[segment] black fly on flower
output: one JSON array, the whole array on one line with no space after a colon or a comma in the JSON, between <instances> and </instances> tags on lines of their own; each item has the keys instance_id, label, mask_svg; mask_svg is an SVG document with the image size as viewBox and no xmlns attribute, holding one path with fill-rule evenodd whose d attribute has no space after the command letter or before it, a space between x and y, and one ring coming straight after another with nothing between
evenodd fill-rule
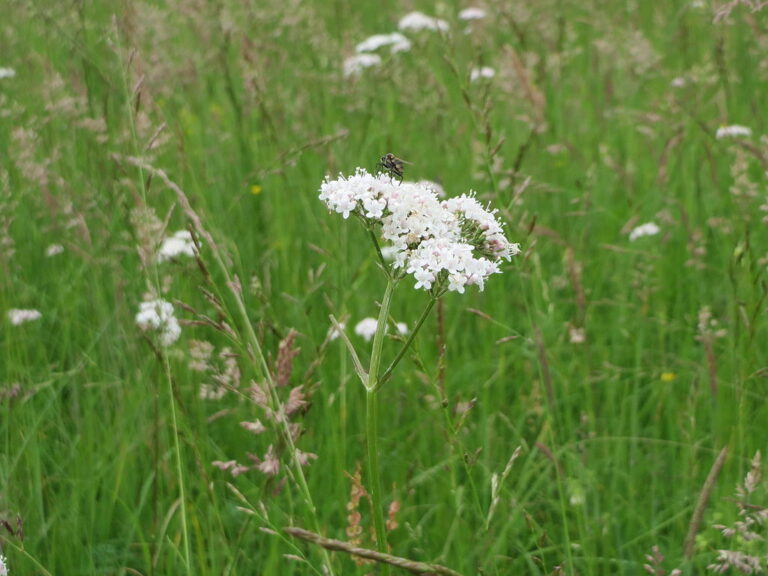
<instances>
[{"instance_id":1,"label":"black fly on flower","mask_svg":"<svg viewBox=\"0 0 768 576\"><path fill-rule=\"evenodd\" d=\"M381 167L387 173L392 177L397 177L402 184L405 163L406 164L413 164L397 157L391 153L387 153L381 157L379 162L377 163L377 167Z\"/></svg>"}]
</instances>

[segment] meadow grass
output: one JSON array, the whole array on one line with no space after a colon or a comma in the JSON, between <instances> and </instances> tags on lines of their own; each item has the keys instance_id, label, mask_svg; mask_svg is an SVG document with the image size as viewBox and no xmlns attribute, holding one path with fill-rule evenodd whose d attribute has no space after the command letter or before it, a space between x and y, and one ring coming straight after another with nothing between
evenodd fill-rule
<instances>
[{"instance_id":1,"label":"meadow grass","mask_svg":"<svg viewBox=\"0 0 768 576\"><path fill-rule=\"evenodd\" d=\"M341 340L328 341L331 313L349 326L377 314L386 282L363 227L329 213L316 196L324 176L369 168L387 151L409 160L405 179L437 181L451 197L472 189L501 212L510 239L523 249L483 290L444 296L393 377L381 390L379 449L384 506L400 505L388 541L392 555L444 565L462 574L641 574L654 545L664 554L664 573L702 574L726 542L712 525L735 519L734 492L756 452L766 450L766 370L768 363L765 97L768 77L768 20L752 3L672 2L487 1L485 20L460 21L461 4L199 1L70 3L14 0L4 6L0 37L0 65L17 73L0 81L0 525L0 548L11 574L323 574L371 574L382 569L291 537L283 528L291 525L347 541L355 469L366 462L365 394ZM302 429L296 448L315 455L302 486L284 430L251 401L250 386L278 378L279 345L297 330L287 386L273 388L281 402L300 384L309 402L291 421ZM395 31L398 19L413 8L447 20L451 32L408 32L413 46L352 77L342 76L343 62L367 36ZM156 264L154 256L161 238L191 225L190 212L158 171L182 189L211 239L200 238L200 258ZM135 315L147 294L172 301L183 324L180 341L165 349L136 326ZM412 326L429 298L406 278L396 292L390 314ZM276 477L253 469L235 477L212 462L250 463L248 452L263 458L272 445L282 464ZM359 545L375 549L370 504L361 496ZM205 373L189 368L193 340L213 345ZM42 319L15 326L5 314L11 309L38 309ZM630 241L630 231L647 221L657 223L660 233ZM716 138L719 126L751 127L752 136ZM471 69L492 66L495 78L470 83ZM265 421L267 431L254 436L239 423ZM399 345L389 338L383 349L385 366ZM62 244L63 254L45 256L51 244ZM748 551L766 557L761 540ZM723 447L728 458L711 472ZM204 398L202 385L223 395Z\"/></svg>"}]
</instances>

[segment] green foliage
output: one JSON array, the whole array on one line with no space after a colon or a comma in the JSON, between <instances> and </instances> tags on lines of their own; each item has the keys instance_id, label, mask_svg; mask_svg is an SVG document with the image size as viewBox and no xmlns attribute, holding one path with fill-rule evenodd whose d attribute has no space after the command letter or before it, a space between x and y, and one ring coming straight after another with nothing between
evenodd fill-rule
<instances>
[{"instance_id":1,"label":"green foliage","mask_svg":"<svg viewBox=\"0 0 768 576\"><path fill-rule=\"evenodd\" d=\"M385 281L362 227L327 213L316 194L323 177L374 165L386 151L408 160L404 177L440 182L450 196L473 189L500 211L523 252L481 292L445 296L381 395L379 446L385 507L395 500L401 506L388 540L393 554L474 574L639 574L653 545L686 574L701 573L716 555L710 525L731 512L729 499L757 450L765 452L768 229L765 222L765 97L768 87L768 14L740 5L714 22L712 9L695 2L488 1L486 20L462 22L457 4L439 4L436 15L450 22L451 33L409 32L412 50L391 55L383 48L381 65L345 79L342 63L367 36L395 31L402 10L378 3L275 1L62 2L18 0L5 7L0 33L0 65L17 73L0 81L0 516L0 547L13 574L321 574L321 550L279 532L287 524L320 531L345 541L355 463L365 460L365 396L341 340L327 341L330 313L349 325L377 313ZM248 389L264 378L250 351L226 275L239 279L250 322L274 372L280 343L295 329L300 350L281 398L301 384L310 404L295 419L303 430L297 448L320 456L305 471L315 514L296 485L285 443ZM157 174L130 163L131 156L164 173L184 191L218 246L201 241L203 270L188 258L156 264L158 240L190 225L189 214ZM178 343L163 351L133 321L147 294L177 302L176 315L187 321ZM683 553L694 509L715 457L725 445L730 454L713 487L692 559ZM271 445L281 457L281 473L272 478L255 469L236 477L211 462L263 458ZM405 283L396 293L391 316L412 326L428 300ZM207 373L189 368L192 339L214 345ZM338 551L331 556L336 574L370 574ZM12 326L8 309L40 309L41 320ZM716 139L718 126L750 126L754 136ZM361 544L370 549L373 518L363 498ZM644 222L658 223L660 234L629 241L629 232ZM523 451L496 492L491 487L519 445ZM470 82L470 71L484 65L496 69L494 79ZM261 419L268 428L258 436L239 423ZM384 367L399 349L394 338L384 343ZM219 399L201 397L203 383L224 393ZM231 333L200 321L201 315L231 327ZM223 252L226 272L215 265L215 247ZM45 256L51 244L63 244L63 254ZM240 376L222 376L233 358ZM15 530L17 514L23 519L23 540Z\"/></svg>"}]
</instances>

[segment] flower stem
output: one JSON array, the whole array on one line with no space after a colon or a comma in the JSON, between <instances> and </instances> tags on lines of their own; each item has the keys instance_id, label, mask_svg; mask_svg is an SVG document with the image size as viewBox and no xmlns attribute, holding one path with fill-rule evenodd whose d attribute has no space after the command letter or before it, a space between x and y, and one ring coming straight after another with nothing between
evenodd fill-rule
<instances>
[{"instance_id":1,"label":"flower stem","mask_svg":"<svg viewBox=\"0 0 768 576\"><path fill-rule=\"evenodd\" d=\"M371 493L377 549L383 553L387 553L386 532L383 513L381 481L378 459L377 437L378 433L378 400L376 391L368 389L366 393L366 429L368 456L369 484L368 488ZM388 568L384 567L384 574L388 573Z\"/></svg>"},{"instance_id":2,"label":"flower stem","mask_svg":"<svg viewBox=\"0 0 768 576\"><path fill-rule=\"evenodd\" d=\"M378 458L378 412L377 383L388 316L396 281L389 277L379 313L376 333L374 339L366 389L366 435L368 455L368 489L371 493L377 548L382 554L387 552L386 532L383 513L381 479ZM386 576L390 575L389 565L382 565L382 573Z\"/></svg>"},{"instance_id":3,"label":"flower stem","mask_svg":"<svg viewBox=\"0 0 768 576\"><path fill-rule=\"evenodd\" d=\"M410 347L412 343L435 304L438 300L438 298L432 298L423 311L414 328L398 353L376 384L376 391L391 378L394 369L402 359L406 352Z\"/></svg>"}]
</instances>

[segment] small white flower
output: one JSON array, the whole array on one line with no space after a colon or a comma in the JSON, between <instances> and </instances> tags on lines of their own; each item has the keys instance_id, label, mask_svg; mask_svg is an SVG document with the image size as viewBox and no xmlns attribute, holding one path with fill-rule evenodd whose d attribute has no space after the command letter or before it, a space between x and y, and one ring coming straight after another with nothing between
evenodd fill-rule
<instances>
[{"instance_id":1,"label":"small white flower","mask_svg":"<svg viewBox=\"0 0 768 576\"><path fill-rule=\"evenodd\" d=\"M487 15L485 10L481 8L475 7L470 7L460 11L459 15L459 19L464 20L473 20L484 19Z\"/></svg>"},{"instance_id":2,"label":"small white flower","mask_svg":"<svg viewBox=\"0 0 768 576\"><path fill-rule=\"evenodd\" d=\"M661 231L658 225L652 222L650 222L641 225L635 228L630 232L629 237L629 241L634 241L641 237L657 235Z\"/></svg>"},{"instance_id":3,"label":"small white flower","mask_svg":"<svg viewBox=\"0 0 768 576\"><path fill-rule=\"evenodd\" d=\"M42 315L38 310L30 309L11 309L7 312L7 316L12 325L17 326L22 324L40 319Z\"/></svg>"},{"instance_id":4,"label":"small white flower","mask_svg":"<svg viewBox=\"0 0 768 576\"><path fill-rule=\"evenodd\" d=\"M60 244L52 244L47 247L45 254L48 257L52 257L56 255L60 254L64 252L64 247Z\"/></svg>"},{"instance_id":5,"label":"small white flower","mask_svg":"<svg viewBox=\"0 0 768 576\"><path fill-rule=\"evenodd\" d=\"M407 324L403 322L399 322L397 323L396 324L396 329L399 335L406 335L409 333L409 329Z\"/></svg>"},{"instance_id":6,"label":"small white flower","mask_svg":"<svg viewBox=\"0 0 768 576\"><path fill-rule=\"evenodd\" d=\"M6 560L5 556L1 555L0 556L0 576L8 576L9 572L9 571L7 567Z\"/></svg>"},{"instance_id":7,"label":"small white flower","mask_svg":"<svg viewBox=\"0 0 768 576\"><path fill-rule=\"evenodd\" d=\"M16 76L16 72L13 68L0 67L0 79L11 78L15 77Z\"/></svg>"},{"instance_id":8,"label":"small white flower","mask_svg":"<svg viewBox=\"0 0 768 576\"><path fill-rule=\"evenodd\" d=\"M332 325L329 329L327 337L329 341L333 341L339 338L341 334L336 327ZM346 329L346 324L343 322L339 322L338 324L342 331Z\"/></svg>"},{"instance_id":9,"label":"small white flower","mask_svg":"<svg viewBox=\"0 0 768 576\"><path fill-rule=\"evenodd\" d=\"M375 334L377 329L378 324L376 319L368 317L364 319L357 323L354 329L355 334L361 337L367 342L371 340Z\"/></svg>"},{"instance_id":10,"label":"small white flower","mask_svg":"<svg viewBox=\"0 0 768 576\"><path fill-rule=\"evenodd\" d=\"M728 126L722 126L716 131L716 136L717 140L729 137L750 137L752 134L752 130L747 127L739 125L732 125Z\"/></svg>"},{"instance_id":11,"label":"small white flower","mask_svg":"<svg viewBox=\"0 0 768 576\"><path fill-rule=\"evenodd\" d=\"M471 70L470 75L470 81L474 82L480 79L492 79L495 75L495 70L490 67L484 66L480 68L475 68Z\"/></svg>"},{"instance_id":12,"label":"small white flower","mask_svg":"<svg viewBox=\"0 0 768 576\"><path fill-rule=\"evenodd\" d=\"M397 254L399 249L395 246L391 245L386 245L381 247L381 254L384 260L390 262L394 260Z\"/></svg>"},{"instance_id":13,"label":"small white flower","mask_svg":"<svg viewBox=\"0 0 768 576\"><path fill-rule=\"evenodd\" d=\"M383 34L373 35L357 45L355 48L356 53L374 52L382 47L389 46L391 53L395 53L403 51L409 51L411 47L411 43L406 37L399 33L395 32L390 34Z\"/></svg>"},{"instance_id":14,"label":"small white flower","mask_svg":"<svg viewBox=\"0 0 768 576\"><path fill-rule=\"evenodd\" d=\"M449 30L449 24L443 20L428 16L420 12L411 12L400 19L398 25L398 29L416 31L424 30L441 31L445 32Z\"/></svg>"},{"instance_id":15,"label":"small white flower","mask_svg":"<svg viewBox=\"0 0 768 576\"><path fill-rule=\"evenodd\" d=\"M371 67L380 65L382 61L380 56L374 54L362 53L346 58L343 64L343 72L345 77L355 76L361 74L363 70Z\"/></svg>"},{"instance_id":16,"label":"small white flower","mask_svg":"<svg viewBox=\"0 0 768 576\"><path fill-rule=\"evenodd\" d=\"M680 88L684 87L687 83L686 79L685 78L680 76L681 77L676 77L671 81L670 85L675 88Z\"/></svg>"},{"instance_id":17,"label":"small white flower","mask_svg":"<svg viewBox=\"0 0 768 576\"><path fill-rule=\"evenodd\" d=\"M442 199L446 197L446 193L442 185L436 182L428 180L421 180L417 183L421 186L430 190L436 194L438 198Z\"/></svg>"},{"instance_id":18,"label":"small white flower","mask_svg":"<svg viewBox=\"0 0 768 576\"><path fill-rule=\"evenodd\" d=\"M156 256L157 263L161 263L181 256L185 256L194 257L196 253L196 248L190 230L179 230L170 237L164 239Z\"/></svg>"},{"instance_id":19,"label":"small white flower","mask_svg":"<svg viewBox=\"0 0 768 576\"><path fill-rule=\"evenodd\" d=\"M180 325L174 315L173 305L165 300L159 299L158 300L148 301L140 303L140 310L135 319L136 324L144 331L151 330L155 330L159 331L160 344L165 347L172 345L180 337L181 331Z\"/></svg>"},{"instance_id":20,"label":"small white flower","mask_svg":"<svg viewBox=\"0 0 768 576\"><path fill-rule=\"evenodd\" d=\"M569 326L569 339L571 343L578 344L584 343L586 340L586 336L584 328L575 326Z\"/></svg>"}]
</instances>

